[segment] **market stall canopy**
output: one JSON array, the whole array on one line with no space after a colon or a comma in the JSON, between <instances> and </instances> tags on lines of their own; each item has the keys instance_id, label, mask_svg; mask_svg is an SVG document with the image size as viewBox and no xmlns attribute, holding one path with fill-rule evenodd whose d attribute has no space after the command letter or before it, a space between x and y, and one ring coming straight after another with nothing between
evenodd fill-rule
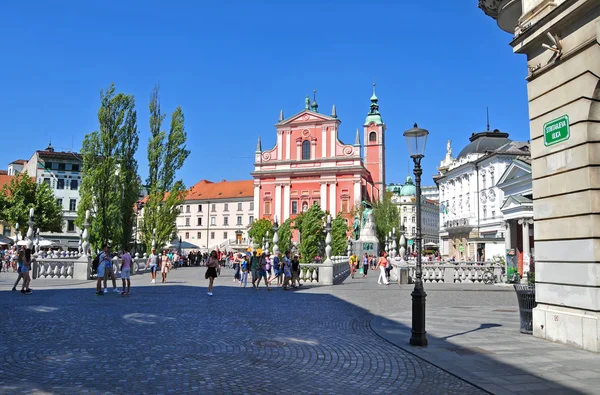
<instances>
[{"instance_id":1,"label":"market stall canopy","mask_svg":"<svg viewBox=\"0 0 600 395\"><path fill-rule=\"evenodd\" d=\"M199 249L200 247L196 245L186 241L179 242L179 240L174 240L165 246L164 248L173 249L177 249L181 248L182 250L189 249Z\"/></svg>"}]
</instances>

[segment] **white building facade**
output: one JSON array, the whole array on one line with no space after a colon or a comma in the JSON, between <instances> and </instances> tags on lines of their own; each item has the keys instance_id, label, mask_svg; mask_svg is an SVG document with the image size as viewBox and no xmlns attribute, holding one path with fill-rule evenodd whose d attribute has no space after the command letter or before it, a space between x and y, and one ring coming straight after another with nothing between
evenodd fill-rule
<instances>
[{"instance_id":1,"label":"white building facade","mask_svg":"<svg viewBox=\"0 0 600 395\"><path fill-rule=\"evenodd\" d=\"M501 208L504 202L504 193L497 185L498 181L515 158L521 156L529 156L529 144L517 142L508 139L508 134L496 130L488 131L471 135L469 144L461 150L457 158L452 158L451 141L448 142L446 158L440 163L439 174L433 178L439 188L440 200L439 220L440 224L439 236L440 252L443 258L453 258L459 261L487 261L498 255L505 256L505 224Z\"/></svg>"},{"instance_id":2,"label":"white building facade","mask_svg":"<svg viewBox=\"0 0 600 395\"><path fill-rule=\"evenodd\" d=\"M401 185L393 184L388 185L387 190L393 193L392 198L392 203L396 204L398 208L400 217L400 225L399 230L404 233L406 239L409 252L414 252L416 248L416 187L411 176L407 176L405 184ZM438 247L439 231L439 205L436 201L429 199L422 195L421 197L422 229L422 246L424 250Z\"/></svg>"},{"instance_id":3,"label":"white building facade","mask_svg":"<svg viewBox=\"0 0 600 395\"><path fill-rule=\"evenodd\" d=\"M66 250L77 250L79 246L79 230L75 225L75 220L77 216L77 209L80 199L79 190L83 176L81 172L82 164L82 158L80 154L72 152L56 152L50 144L45 150L35 152L21 169L35 179L37 184L46 183L52 189L58 205L62 208L64 221L62 233L40 233L40 236L54 242L56 246L59 246Z\"/></svg>"},{"instance_id":4,"label":"white building facade","mask_svg":"<svg viewBox=\"0 0 600 395\"><path fill-rule=\"evenodd\" d=\"M210 250L219 248L221 250L242 250L249 246L248 231L254 219L254 186L252 180L242 181L223 181L218 183L202 180L189 189L184 202L180 207L180 214L176 221L177 231L182 240L198 246L202 250Z\"/></svg>"}]
</instances>

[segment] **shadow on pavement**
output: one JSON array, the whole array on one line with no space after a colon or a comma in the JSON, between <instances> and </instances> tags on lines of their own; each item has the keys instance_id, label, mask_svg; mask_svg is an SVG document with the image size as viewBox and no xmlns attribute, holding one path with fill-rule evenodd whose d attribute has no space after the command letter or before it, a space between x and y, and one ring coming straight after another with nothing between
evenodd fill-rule
<instances>
[{"instance_id":1,"label":"shadow on pavement","mask_svg":"<svg viewBox=\"0 0 600 395\"><path fill-rule=\"evenodd\" d=\"M130 297L111 293L96 297L91 284L87 287L37 290L30 296L8 291L0 291L0 355L0 393L42 392L55 394L72 393L161 393L278 393L292 388L295 393L320 394L396 394L400 393L445 394L485 393L484 386L473 385L421 358L374 335L372 327L392 329L405 342L408 328L321 290L315 294L309 285L291 293L276 289L268 293L263 285L258 291L228 284L230 277L218 277L213 297L206 296L206 287L177 284L134 286ZM506 364L497 374L507 380L529 374ZM492 355L477 354L476 364L492 363ZM579 393L557 384L550 390L554 393ZM447 347L462 355L473 351L448 343ZM473 331L494 327L498 324L483 324ZM538 391L521 381L531 394Z\"/></svg>"}]
</instances>

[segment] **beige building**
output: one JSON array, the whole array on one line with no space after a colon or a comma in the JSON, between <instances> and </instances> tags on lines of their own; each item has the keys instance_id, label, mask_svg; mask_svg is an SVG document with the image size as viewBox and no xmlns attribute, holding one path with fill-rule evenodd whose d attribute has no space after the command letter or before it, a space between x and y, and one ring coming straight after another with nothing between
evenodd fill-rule
<instances>
[{"instance_id":1,"label":"beige building","mask_svg":"<svg viewBox=\"0 0 600 395\"><path fill-rule=\"evenodd\" d=\"M392 198L392 203L396 204L398 208L400 217L400 231L404 231L404 234L407 240L407 252L414 252L416 248L416 187L411 176L407 176L405 184L401 185L395 184L389 184L386 189L393 193ZM424 251L438 246L439 218L439 203L422 195L421 198L421 211L422 215L421 222L422 230L422 247Z\"/></svg>"},{"instance_id":2,"label":"beige building","mask_svg":"<svg viewBox=\"0 0 600 395\"><path fill-rule=\"evenodd\" d=\"M515 53L527 56L528 73L527 80L529 106L533 189L534 237L536 244L536 260L535 269L537 306L534 310L533 332L535 336L579 347L600 353L600 165L600 58L600 0L479 0L479 7L488 15L497 20L500 28L514 35L511 45Z\"/></svg>"},{"instance_id":3,"label":"beige building","mask_svg":"<svg viewBox=\"0 0 600 395\"><path fill-rule=\"evenodd\" d=\"M204 250L218 248L222 250L245 249L248 245L248 231L254 219L254 189L253 180L235 181L225 181L214 183L206 180L202 180L189 189L184 202L180 207L180 214L177 219L177 231L182 240L194 244Z\"/></svg>"}]
</instances>

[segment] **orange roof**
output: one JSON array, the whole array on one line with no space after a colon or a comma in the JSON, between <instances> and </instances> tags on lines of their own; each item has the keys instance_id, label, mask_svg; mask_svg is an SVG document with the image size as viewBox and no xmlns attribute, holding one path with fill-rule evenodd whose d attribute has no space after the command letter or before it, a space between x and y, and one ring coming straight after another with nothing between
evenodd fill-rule
<instances>
[{"instance_id":1,"label":"orange roof","mask_svg":"<svg viewBox=\"0 0 600 395\"><path fill-rule=\"evenodd\" d=\"M8 175L8 171L6 170L0 170L0 175Z\"/></svg>"},{"instance_id":2,"label":"orange roof","mask_svg":"<svg viewBox=\"0 0 600 395\"><path fill-rule=\"evenodd\" d=\"M222 199L246 197L252 197L254 194L254 180L230 181L223 181L216 183L206 180L202 180L190 188L186 197L185 200L197 200Z\"/></svg>"},{"instance_id":3,"label":"orange roof","mask_svg":"<svg viewBox=\"0 0 600 395\"><path fill-rule=\"evenodd\" d=\"M27 161L22 159L17 159L19 160L16 160L10 163L13 164L18 164L23 165L27 164Z\"/></svg>"}]
</instances>

